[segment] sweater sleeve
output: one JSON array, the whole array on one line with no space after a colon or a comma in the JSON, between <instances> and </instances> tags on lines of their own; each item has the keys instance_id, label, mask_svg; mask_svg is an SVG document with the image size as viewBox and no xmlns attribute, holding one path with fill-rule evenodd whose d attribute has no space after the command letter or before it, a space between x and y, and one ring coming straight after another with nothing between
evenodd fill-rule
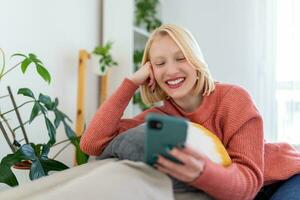
<instances>
[{"instance_id":1,"label":"sweater sleeve","mask_svg":"<svg viewBox=\"0 0 300 200\"><path fill-rule=\"evenodd\" d=\"M222 131L223 136L222 140L232 160L232 164L228 167L224 167L214 163L207 159L204 170L200 176L191 184L196 187L201 189L216 199L227 199L244 200L253 199L256 194L263 184L263 157L264 153L263 130L262 119L248 93L244 90L238 87L232 87L222 99L216 111L217 112L216 123L218 123Z\"/></svg>"},{"instance_id":2,"label":"sweater sleeve","mask_svg":"<svg viewBox=\"0 0 300 200\"><path fill-rule=\"evenodd\" d=\"M89 155L100 155L109 142L120 133L128 129L139 125L144 122L144 117L150 112L159 112L158 108L152 108L145 111L135 117L131 119L121 119L126 108L130 100L138 87L129 79L125 79L119 87L99 108L89 124L85 132L81 138L80 147L83 151Z\"/></svg>"}]
</instances>

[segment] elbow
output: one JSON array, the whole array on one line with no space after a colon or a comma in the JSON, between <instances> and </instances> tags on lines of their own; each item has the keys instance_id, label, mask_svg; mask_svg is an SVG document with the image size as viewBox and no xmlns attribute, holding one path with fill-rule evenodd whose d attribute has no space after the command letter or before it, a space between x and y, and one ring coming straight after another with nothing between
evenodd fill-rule
<instances>
[{"instance_id":1,"label":"elbow","mask_svg":"<svg viewBox=\"0 0 300 200\"><path fill-rule=\"evenodd\" d=\"M90 140L83 136L82 135L80 142L80 147L81 151L82 151L86 154L92 156L96 156L98 155L95 151L93 147L93 143L95 142L90 141Z\"/></svg>"},{"instance_id":2,"label":"elbow","mask_svg":"<svg viewBox=\"0 0 300 200\"><path fill-rule=\"evenodd\" d=\"M263 185L264 181L263 173L260 171L256 171L256 173L252 176L250 181L250 185L252 185L251 190L250 189L246 199L254 199L257 194Z\"/></svg>"}]
</instances>

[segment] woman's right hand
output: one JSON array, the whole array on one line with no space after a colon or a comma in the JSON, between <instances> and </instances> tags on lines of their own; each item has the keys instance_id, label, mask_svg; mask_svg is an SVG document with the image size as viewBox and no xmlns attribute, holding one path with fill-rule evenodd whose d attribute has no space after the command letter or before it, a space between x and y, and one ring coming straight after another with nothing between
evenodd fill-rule
<instances>
[{"instance_id":1,"label":"woman's right hand","mask_svg":"<svg viewBox=\"0 0 300 200\"><path fill-rule=\"evenodd\" d=\"M155 80L152 68L151 63L148 61L133 74L131 76L129 79L134 82L137 86L143 85L148 83L148 87L149 87L151 91L154 91L156 82L155 81Z\"/></svg>"}]
</instances>

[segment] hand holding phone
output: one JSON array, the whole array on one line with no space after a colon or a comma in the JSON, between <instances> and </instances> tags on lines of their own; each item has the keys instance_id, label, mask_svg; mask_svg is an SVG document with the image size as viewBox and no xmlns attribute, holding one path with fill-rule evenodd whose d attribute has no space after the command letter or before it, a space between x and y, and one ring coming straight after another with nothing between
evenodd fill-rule
<instances>
[{"instance_id":1,"label":"hand holding phone","mask_svg":"<svg viewBox=\"0 0 300 200\"><path fill-rule=\"evenodd\" d=\"M156 162L158 155L161 155L174 162L181 163L167 152L176 146L177 147L183 146L185 144L187 135L187 129L188 125L186 120L178 118L165 115L161 115L150 113L146 118L146 124L147 122L145 133L145 162L153 166Z\"/></svg>"}]
</instances>

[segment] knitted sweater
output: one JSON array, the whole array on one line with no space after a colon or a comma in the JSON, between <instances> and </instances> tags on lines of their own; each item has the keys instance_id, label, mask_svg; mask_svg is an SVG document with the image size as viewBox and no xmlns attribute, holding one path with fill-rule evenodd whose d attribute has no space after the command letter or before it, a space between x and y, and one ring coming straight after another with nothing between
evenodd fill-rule
<instances>
[{"instance_id":1,"label":"knitted sweater","mask_svg":"<svg viewBox=\"0 0 300 200\"><path fill-rule=\"evenodd\" d=\"M90 155L99 155L110 141L118 134L130 128L135 127L144 122L144 119L148 112L153 112L175 116L180 116L188 119L193 122L200 124L214 133L221 140L228 152L233 162L228 168L214 163L208 159L205 160L205 166L204 170L198 178L190 184L202 190L217 199L243 200L252 199L256 194L263 184L268 184L279 180L283 180L295 174L300 173L300 153L286 143L265 143L263 137L263 121L250 96L245 90L237 86L226 84L216 83L216 88L209 96L205 96L200 106L193 112L185 112L170 99L164 101L163 105L159 107L154 107L145 111L131 119L121 119L124 111L135 92L138 87L130 79L125 79L119 87L108 100L103 103L98 110L88 126L86 131L82 137L80 145L82 150Z\"/></svg>"}]
</instances>

